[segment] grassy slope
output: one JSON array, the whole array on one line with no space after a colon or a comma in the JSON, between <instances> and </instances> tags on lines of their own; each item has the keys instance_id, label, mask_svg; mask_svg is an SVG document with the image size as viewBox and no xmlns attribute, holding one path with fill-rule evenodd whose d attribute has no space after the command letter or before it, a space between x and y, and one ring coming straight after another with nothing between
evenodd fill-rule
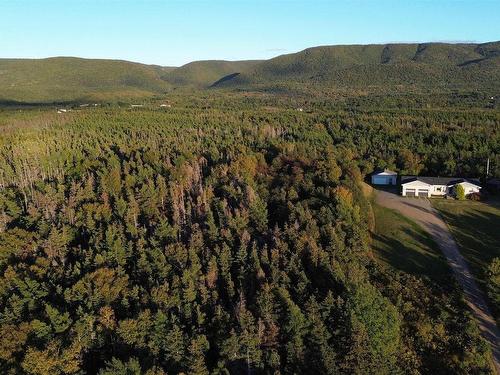
<instances>
[{"instance_id":1,"label":"grassy slope","mask_svg":"<svg viewBox=\"0 0 500 375\"><path fill-rule=\"evenodd\" d=\"M435 338L441 336L445 326L452 327L454 320L468 319L472 330L479 334L472 317L462 298L462 293L452 276L451 271L438 246L432 239L428 233L415 223L397 212L372 203L375 219L375 228L372 238L372 247L376 261L386 268L389 274L394 270L420 277L429 277L420 283L404 285L403 290L417 286L419 291L410 289L410 295L419 296L422 304L420 312L415 306L419 306L415 300L412 302L404 301L403 294L399 296L398 302L404 303L406 315L411 327L414 319L420 315L420 322L417 318L416 328L417 336L425 342L434 335ZM433 373L436 369L436 364L431 359L427 373ZM447 373L447 369L443 368L437 373ZM493 369L493 363L490 358L489 366ZM394 279L399 280L397 274ZM458 357L456 361L461 361Z\"/></svg>"},{"instance_id":2,"label":"grassy slope","mask_svg":"<svg viewBox=\"0 0 500 375\"><path fill-rule=\"evenodd\" d=\"M427 276L437 281L449 276L449 268L439 249L438 245L434 242L428 233L415 223L397 212L378 205L374 204L373 209L375 217L375 228L372 246L375 258L384 265L389 266L397 270L419 276Z\"/></svg>"},{"instance_id":3,"label":"grassy slope","mask_svg":"<svg viewBox=\"0 0 500 375\"><path fill-rule=\"evenodd\" d=\"M468 262L472 271L479 282L484 286L485 274L486 268L494 257L500 257L500 205L487 204L483 202L439 200L432 200L433 205L441 214L449 226L460 248L462 254Z\"/></svg>"},{"instance_id":4,"label":"grassy slope","mask_svg":"<svg viewBox=\"0 0 500 375\"><path fill-rule=\"evenodd\" d=\"M252 69L225 82L220 86L239 87L265 87L307 84L322 87L370 89L391 86L396 89L427 89L431 88L452 89L498 89L500 80L500 42L479 45L475 44L444 44L440 43L334 46L315 47L293 54L283 55L259 64Z\"/></svg>"},{"instance_id":5,"label":"grassy slope","mask_svg":"<svg viewBox=\"0 0 500 375\"><path fill-rule=\"evenodd\" d=\"M207 87L223 77L231 74L244 72L261 62L260 60L237 61L208 60L210 61L197 61L189 63L170 72L164 75L163 79L175 86L180 86Z\"/></svg>"},{"instance_id":6,"label":"grassy slope","mask_svg":"<svg viewBox=\"0 0 500 375\"><path fill-rule=\"evenodd\" d=\"M67 101L92 99L97 100L106 100L110 98L131 98L147 96L167 90L170 86L160 78L168 68L114 60L96 60L62 57L36 60L20 59L0 59L0 100L31 102Z\"/></svg>"}]
</instances>

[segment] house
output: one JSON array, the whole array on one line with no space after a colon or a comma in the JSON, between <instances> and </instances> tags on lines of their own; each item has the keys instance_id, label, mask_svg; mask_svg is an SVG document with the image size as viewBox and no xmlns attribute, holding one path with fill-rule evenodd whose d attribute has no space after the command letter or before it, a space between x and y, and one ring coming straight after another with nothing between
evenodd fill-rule
<instances>
[{"instance_id":1,"label":"house","mask_svg":"<svg viewBox=\"0 0 500 375\"><path fill-rule=\"evenodd\" d=\"M480 191L481 187L478 181L474 179L468 179L457 177L436 177L414 176L401 176L401 195L411 197L422 197L441 196L454 195L454 190L457 185L462 185L466 196L473 193L477 193Z\"/></svg>"},{"instance_id":2,"label":"house","mask_svg":"<svg viewBox=\"0 0 500 375\"><path fill-rule=\"evenodd\" d=\"M372 173L371 176L371 183L374 185L396 185L397 181L397 173L389 170L387 169L383 169L385 170L378 170Z\"/></svg>"}]
</instances>

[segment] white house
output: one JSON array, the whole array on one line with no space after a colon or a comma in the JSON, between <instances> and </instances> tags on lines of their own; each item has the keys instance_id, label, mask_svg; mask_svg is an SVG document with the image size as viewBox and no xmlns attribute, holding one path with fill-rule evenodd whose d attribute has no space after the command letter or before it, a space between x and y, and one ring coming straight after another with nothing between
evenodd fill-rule
<instances>
[{"instance_id":1,"label":"white house","mask_svg":"<svg viewBox=\"0 0 500 375\"><path fill-rule=\"evenodd\" d=\"M397 181L397 173L389 170L387 169L383 169L385 170L379 170L372 173L371 178L371 183L374 185L396 185Z\"/></svg>"},{"instance_id":2,"label":"white house","mask_svg":"<svg viewBox=\"0 0 500 375\"><path fill-rule=\"evenodd\" d=\"M425 197L438 196L455 195L454 190L457 185L462 185L466 196L473 193L477 193L480 191L481 187L478 181L473 179L467 179L456 177L436 177L414 176L401 176L401 192L402 196L415 197Z\"/></svg>"}]
</instances>

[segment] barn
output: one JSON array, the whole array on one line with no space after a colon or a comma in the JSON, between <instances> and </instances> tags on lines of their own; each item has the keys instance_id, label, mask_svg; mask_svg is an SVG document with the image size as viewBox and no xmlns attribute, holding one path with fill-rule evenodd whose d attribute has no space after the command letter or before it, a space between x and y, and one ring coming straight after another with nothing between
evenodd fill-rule
<instances>
[{"instance_id":1,"label":"barn","mask_svg":"<svg viewBox=\"0 0 500 375\"><path fill-rule=\"evenodd\" d=\"M383 169L385 170L380 170L376 171L371 174L371 184L374 185L396 185L397 181L397 173L389 170L387 169Z\"/></svg>"}]
</instances>

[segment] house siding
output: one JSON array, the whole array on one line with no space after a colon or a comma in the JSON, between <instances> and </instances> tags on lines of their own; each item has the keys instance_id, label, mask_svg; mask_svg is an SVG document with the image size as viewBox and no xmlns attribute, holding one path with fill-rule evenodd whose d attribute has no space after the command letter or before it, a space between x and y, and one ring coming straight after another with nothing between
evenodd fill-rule
<instances>
[{"instance_id":1,"label":"house siding","mask_svg":"<svg viewBox=\"0 0 500 375\"><path fill-rule=\"evenodd\" d=\"M380 175L375 175L371 177L371 180L372 184L377 185L396 185L396 176Z\"/></svg>"},{"instance_id":2,"label":"house siding","mask_svg":"<svg viewBox=\"0 0 500 375\"><path fill-rule=\"evenodd\" d=\"M412 181L414 182L407 183L402 185L402 189L401 194L403 196L422 196L422 194L425 194L425 196L430 197L432 192L432 186L421 182L419 181Z\"/></svg>"},{"instance_id":3,"label":"house siding","mask_svg":"<svg viewBox=\"0 0 500 375\"><path fill-rule=\"evenodd\" d=\"M431 185L431 195L438 196L443 196L451 193L451 188L446 185Z\"/></svg>"},{"instance_id":4,"label":"house siding","mask_svg":"<svg viewBox=\"0 0 500 375\"><path fill-rule=\"evenodd\" d=\"M411 182L405 183L401 185L401 196L425 196L429 197L433 196L437 196L454 195L454 190L457 184L451 185L430 185L420 181L416 180ZM465 195L467 195L480 192L481 187L475 185L467 182L458 183L464 187Z\"/></svg>"},{"instance_id":5,"label":"house siding","mask_svg":"<svg viewBox=\"0 0 500 375\"><path fill-rule=\"evenodd\" d=\"M390 171L386 170L381 172L371 174L371 183L374 185L396 185L397 183L397 173L395 172Z\"/></svg>"}]
</instances>

